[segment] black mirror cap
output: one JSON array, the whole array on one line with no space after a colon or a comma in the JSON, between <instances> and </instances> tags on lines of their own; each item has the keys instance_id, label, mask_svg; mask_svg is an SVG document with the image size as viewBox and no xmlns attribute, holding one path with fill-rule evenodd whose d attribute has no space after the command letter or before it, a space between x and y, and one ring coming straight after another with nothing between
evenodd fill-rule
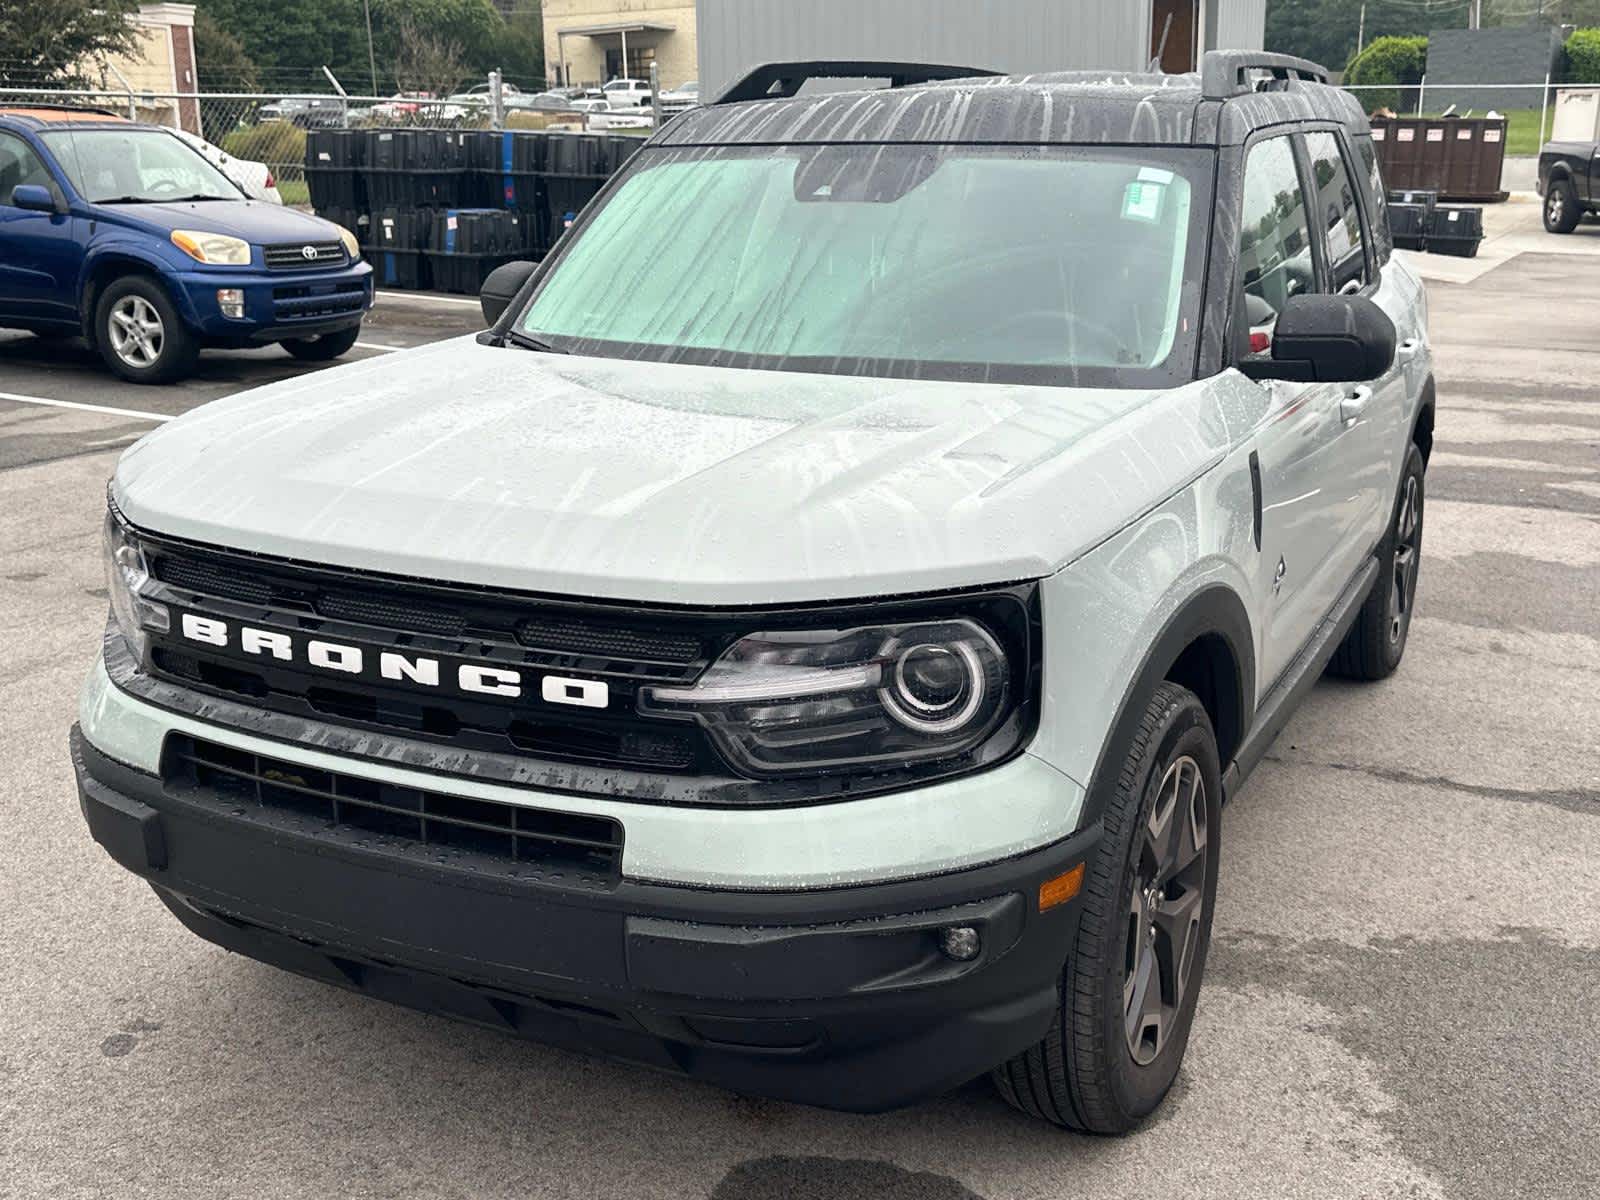
<instances>
[{"instance_id":1,"label":"black mirror cap","mask_svg":"<svg viewBox=\"0 0 1600 1200\"><path fill-rule=\"evenodd\" d=\"M1308 382L1348 382L1372 380L1386 373L1394 362L1397 338L1395 327L1386 313L1370 299L1361 296L1300 294L1287 300L1272 332L1271 358L1250 358L1238 364L1241 372L1254 379L1280 379Z\"/></svg>"},{"instance_id":2,"label":"black mirror cap","mask_svg":"<svg viewBox=\"0 0 1600 1200\"><path fill-rule=\"evenodd\" d=\"M538 264L527 261L516 261L499 266L489 274L480 291L480 305L487 324L493 327L531 276Z\"/></svg>"},{"instance_id":3,"label":"black mirror cap","mask_svg":"<svg viewBox=\"0 0 1600 1200\"><path fill-rule=\"evenodd\" d=\"M50 190L43 185L27 184L17 186L13 190L10 202L14 207L25 210L46 212L54 214L65 210Z\"/></svg>"}]
</instances>

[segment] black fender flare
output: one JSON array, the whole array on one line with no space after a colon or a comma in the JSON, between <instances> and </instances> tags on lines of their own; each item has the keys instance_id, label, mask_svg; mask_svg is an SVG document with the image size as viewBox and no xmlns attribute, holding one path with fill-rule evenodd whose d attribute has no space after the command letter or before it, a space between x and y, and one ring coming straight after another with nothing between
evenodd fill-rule
<instances>
[{"instance_id":1,"label":"black fender flare","mask_svg":"<svg viewBox=\"0 0 1600 1200\"><path fill-rule=\"evenodd\" d=\"M1207 636L1220 638L1233 659L1235 680L1231 695L1219 697L1235 712L1238 725L1231 752L1246 742L1254 716L1256 667L1253 633L1247 609L1238 594L1228 585L1218 582L1205 585L1189 596L1169 619L1147 649L1120 702L1090 778L1080 828L1100 822L1117 784L1123 763L1130 752L1148 702L1188 645ZM1231 764L1232 753L1226 751L1220 766L1225 777Z\"/></svg>"}]
</instances>

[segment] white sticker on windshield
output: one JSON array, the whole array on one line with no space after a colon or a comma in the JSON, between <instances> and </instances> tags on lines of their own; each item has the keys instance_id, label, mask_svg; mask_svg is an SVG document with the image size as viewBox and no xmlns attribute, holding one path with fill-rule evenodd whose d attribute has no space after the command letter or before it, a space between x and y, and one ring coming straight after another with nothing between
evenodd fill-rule
<instances>
[{"instance_id":1,"label":"white sticker on windshield","mask_svg":"<svg viewBox=\"0 0 1600 1200\"><path fill-rule=\"evenodd\" d=\"M1126 186L1122 214L1125 219L1151 223L1157 221L1164 189L1162 185L1146 181L1133 181Z\"/></svg>"},{"instance_id":2,"label":"white sticker on windshield","mask_svg":"<svg viewBox=\"0 0 1600 1200\"><path fill-rule=\"evenodd\" d=\"M1174 178L1174 173L1169 170L1148 166L1140 168L1137 178L1142 181L1163 185L1171 183Z\"/></svg>"}]
</instances>

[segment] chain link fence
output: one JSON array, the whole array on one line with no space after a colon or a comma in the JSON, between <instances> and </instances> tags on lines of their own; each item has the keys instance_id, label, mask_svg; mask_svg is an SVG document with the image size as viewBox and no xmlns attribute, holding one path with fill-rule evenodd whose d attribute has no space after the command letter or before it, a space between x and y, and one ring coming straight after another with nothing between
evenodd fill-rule
<instances>
[{"instance_id":1,"label":"chain link fence","mask_svg":"<svg viewBox=\"0 0 1600 1200\"><path fill-rule=\"evenodd\" d=\"M447 100L421 95L361 96L332 93L156 93L107 89L0 88L0 107L26 107L33 105L97 108L116 115L197 134L233 158L265 164L285 204L303 205L309 202L304 170L307 133L321 129L411 128L440 129L558 129L650 132L654 124L651 110L591 112L570 108L538 107L549 102L522 95L502 95L502 104L495 105L491 82L482 88Z\"/></svg>"},{"instance_id":2,"label":"chain link fence","mask_svg":"<svg viewBox=\"0 0 1600 1200\"><path fill-rule=\"evenodd\" d=\"M492 78L469 91L446 99L417 94L362 96L326 91L260 93L228 92L162 94L114 89L66 90L43 87L0 87L0 106L54 105L97 107L116 114L198 134L233 158L266 164L285 203L302 205L309 201L304 172L306 135L316 129L413 128L436 129L562 129L648 133L655 126L651 108L587 112L507 87L496 99L496 80ZM1493 110L1508 118L1506 156L1534 156L1555 131L1559 91L1600 92L1600 85L1568 85L1549 78L1526 83L1442 84L1425 78L1414 84L1348 86L1368 113L1388 111L1402 116L1481 115ZM1454 104L1441 107L1433 98L1448 96Z\"/></svg>"}]
</instances>

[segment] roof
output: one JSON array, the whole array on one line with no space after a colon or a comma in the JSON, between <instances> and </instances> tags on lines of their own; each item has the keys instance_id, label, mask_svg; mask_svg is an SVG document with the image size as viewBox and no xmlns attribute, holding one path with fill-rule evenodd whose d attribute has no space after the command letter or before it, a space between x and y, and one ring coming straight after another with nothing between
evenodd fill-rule
<instances>
[{"instance_id":1,"label":"roof","mask_svg":"<svg viewBox=\"0 0 1600 1200\"><path fill-rule=\"evenodd\" d=\"M558 36L599 36L626 33L659 32L675 32L675 26L667 23L647 21L632 21L565 27L556 30Z\"/></svg>"},{"instance_id":2,"label":"roof","mask_svg":"<svg viewBox=\"0 0 1600 1200\"><path fill-rule=\"evenodd\" d=\"M1347 123L1364 119L1358 101L1343 91L1307 79L1278 80L1265 89L1218 97L1200 73L1178 74L1072 71L1035 74L944 79L896 88L834 92L708 105L676 117L657 137L656 145L863 142L1228 145L1239 143L1254 127L1286 121L1319 118Z\"/></svg>"},{"instance_id":3,"label":"roof","mask_svg":"<svg viewBox=\"0 0 1600 1200\"><path fill-rule=\"evenodd\" d=\"M125 125L130 123L128 119L106 110L83 107L40 105L18 106L0 106L0 118L20 119L35 128L56 124L116 124Z\"/></svg>"}]
</instances>

